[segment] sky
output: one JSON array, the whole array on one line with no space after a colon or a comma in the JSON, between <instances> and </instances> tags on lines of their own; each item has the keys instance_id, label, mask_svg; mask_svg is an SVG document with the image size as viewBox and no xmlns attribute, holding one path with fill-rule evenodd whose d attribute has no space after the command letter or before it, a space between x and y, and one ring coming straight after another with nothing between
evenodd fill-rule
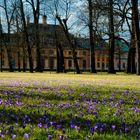
<instances>
[{"instance_id":1,"label":"sky","mask_svg":"<svg viewBox=\"0 0 140 140\"><path fill-rule=\"evenodd\" d=\"M69 28L72 24L73 25L70 31L71 32L77 35L80 33L84 35L87 35L88 31L86 27L81 33L80 29L81 30L83 26L79 24L81 23L79 22L80 23L74 21L77 21L77 17L78 11L80 9L78 9L82 3L80 0L78 0L76 4L75 2L75 8L76 6L75 10L71 11L71 16L69 18ZM55 22L55 20L51 17L53 16L47 15L47 23L52 24L56 23ZM128 39L130 35L129 36L129 32L120 32L121 37L126 38L124 39ZM3 18L2 10L0 7L0 16L2 20L3 28L5 28L4 23L5 19L4 21L5 18ZM40 17L40 24L42 21L42 17ZM44 12L42 13L48 13L46 12L48 11ZM33 19L30 20L33 22ZM0 0L1 3L2 0ZM139 3L140 5L140 0Z\"/></svg>"}]
</instances>

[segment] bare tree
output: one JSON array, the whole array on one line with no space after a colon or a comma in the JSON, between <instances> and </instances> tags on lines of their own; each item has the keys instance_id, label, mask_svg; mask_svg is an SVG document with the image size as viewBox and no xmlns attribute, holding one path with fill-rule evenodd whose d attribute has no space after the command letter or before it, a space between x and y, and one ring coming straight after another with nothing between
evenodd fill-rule
<instances>
[{"instance_id":1,"label":"bare tree","mask_svg":"<svg viewBox=\"0 0 140 140\"><path fill-rule=\"evenodd\" d=\"M68 21L70 17L71 8L72 4L72 1L70 0L60 0L58 3L57 7L55 7L55 12L56 18L61 26L67 40L69 48L71 49L74 63L76 69L76 73L79 74L80 72L80 71L77 59L76 48L75 40L73 36L71 35L69 31L71 29L68 26ZM58 8L61 8L61 12L59 11L60 9Z\"/></svg>"},{"instance_id":2,"label":"bare tree","mask_svg":"<svg viewBox=\"0 0 140 140\"><path fill-rule=\"evenodd\" d=\"M20 40L21 40L20 37L21 36L20 33L20 28L19 30L20 27L19 26L18 15L16 15L16 29L17 27L16 36L16 41L17 45L16 43L17 48L17 52L18 66L18 71L21 72L21 65L20 61L21 63L20 56L21 56L20 53L21 53L20 50L20 43L21 45Z\"/></svg>"},{"instance_id":3,"label":"bare tree","mask_svg":"<svg viewBox=\"0 0 140 140\"><path fill-rule=\"evenodd\" d=\"M114 35L115 37L114 32L114 18L113 14L114 16L113 11L113 0L109 0L109 12L108 10L109 14L108 12L109 16L109 65L108 72L111 73L115 73L114 66L114 54L115 44L115 40Z\"/></svg>"},{"instance_id":4,"label":"bare tree","mask_svg":"<svg viewBox=\"0 0 140 140\"><path fill-rule=\"evenodd\" d=\"M130 0L123 0L119 1L115 1L115 8L114 6L115 16L116 14L119 18L118 27L121 28L117 31L122 33L124 31L125 33L125 31L129 32L130 35L125 39L123 38L119 38L115 37L116 40L116 38L119 39L123 39L123 41L125 40L126 45L129 47L127 63L127 73L136 73L135 57L136 53L135 38L134 21L135 20L132 20L134 15L131 10L132 9L132 5ZM129 41L129 37L130 39L130 43L128 43Z\"/></svg>"},{"instance_id":5,"label":"bare tree","mask_svg":"<svg viewBox=\"0 0 140 140\"><path fill-rule=\"evenodd\" d=\"M95 42L94 44L95 40L94 42L94 36L92 36L96 33L93 32L93 5L92 0L87 0L88 2L88 6L89 18L89 22L88 26L89 28L89 32L90 46L90 57L91 69L91 73L96 73L95 62Z\"/></svg>"},{"instance_id":6,"label":"bare tree","mask_svg":"<svg viewBox=\"0 0 140 140\"><path fill-rule=\"evenodd\" d=\"M10 45L11 41L11 29L13 17L14 14L16 9L16 2L14 1L4 0L2 5L0 5L1 8L3 8L5 14L7 27L7 33L5 37L4 36L5 42L4 40L5 44L5 45L7 53L9 67L9 71L12 72L14 71L13 65L12 50L12 46Z\"/></svg>"},{"instance_id":7,"label":"bare tree","mask_svg":"<svg viewBox=\"0 0 140 140\"><path fill-rule=\"evenodd\" d=\"M136 48L136 59L137 57L136 61L137 59L137 64L136 71L137 75L140 75L140 32L139 23L139 19L138 4L138 0L131 0L132 6L132 12L133 16L132 21L134 22L134 26L133 26L135 34L135 37L136 41L135 39L136 44L135 42Z\"/></svg>"},{"instance_id":8,"label":"bare tree","mask_svg":"<svg viewBox=\"0 0 140 140\"><path fill-rule=\"evenodd\" d=\"M56 45L57 59L57 70L56 68L57 73L61 72L65 72L64 59L64 55L63 51L62 42L59 38L59 35L57 35L61 32L59 30L57 33L57 26L55 29L55 38L56 42L55 40Z\"/></svg>"},{"instance_id":9,"label":"bare tree","mask_svg":"<svg viewBox=\"0 0 140 140\"><path fill-rule=\"evenodd\" d=\"M89 32L87 36L88 36L89 40L90 48L90 63L91 67L90 69L91 73L96 73L95 62L95 46L99 44L100 44L102 36L104 23L103 18L106 12L105 5L107 5L103 3L107 3L104 1L104 2L100 0L82 0L82 6L79 7L80 15L78 16L80 25L82 26L81 31L86 28L88 31ZM84 8L81 7L83 6Z\"/></svg>"},{"instance_id":10,"label":"bare tree","mask_svg":"<svg viewBox=\"0 0 140 140\"><path fill-rule=\"evenodd\" d=\"M127 73L132 73L132 74L136 73L135 57L136 53L135 38L134 21L134 20L131 20L131 25L132 29L130 31L131 37L129 50L128 54L127 69ZM132 14L132 19L133 17L133 12Z\"/></svg>"},{"instance_id":11,"label":"bare tree","mask_svg":"<svg viewBox=\"0 0 140 140\"><path fill-rule=\"evenodd\" d=\"M0 57L1 55L0 62L0 68L2 73L3 69L2 67L3 65L3 46L2 48L3 44L2 46L3 35L3 31L2 27L1 18L0 19Z\"/></svg>"},{"instance_id":12,"label":"bare tree","mask_svg":"<svg viewBox=\"0 0 140 140\"><path fill-rule=\"evenodd\" d=\"M20 0L20 8L21 16L23 24L24 31L23 29L23 31L24 37L26 41L27 48L28 52L29 60L30 72L33 73L33 66L32 53L30 44L28 30L26 22L25 14L24 9L24 5L22 0ZM23 50L25 49L24 47Z\"/></svg>"},{"instance_id":13,"label":"bare tree","mask_svg":"<svg viewBox=\"0 0 140 140\"><path fill-rule=\"evenodd\" d=\"M41 2L43 1L39 0L26 0L30 5L32 10L34 21L34 27L32 31L34 34L35 42L37 57L37 64L36 71L38 72L42 72L43 70L41 59L40 45L40 41L39 28L39 24L40 10Z\"/></svg>"}]
</instances>

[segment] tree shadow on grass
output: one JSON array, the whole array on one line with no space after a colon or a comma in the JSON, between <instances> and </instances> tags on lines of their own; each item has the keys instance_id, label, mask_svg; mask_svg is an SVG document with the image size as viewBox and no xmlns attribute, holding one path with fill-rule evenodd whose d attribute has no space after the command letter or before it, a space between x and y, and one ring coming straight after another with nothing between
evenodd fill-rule
<instances>
[{"instance_id":1,"label":"tree shadow on grass","mask_svg":"<svg viewBox=\"0 0 140 140\"><path fill-rule=\"evenodd\" d=\"M47 127L53 127L53 129L60 130L74 129L78 131L84 131L91 134L95 132L98 133L104 134L108 134L112 135L114 132L119 135L123 133L131 136L135 136L137 133L137 128L140 127L140 124L136 123L136 122L133 124L125 124L125 122L120 123L120 122L117 121L113 122L106 122L94 120L89 120L78 116L74 116L74 114L67 114L67 116L65 116L58 114L53 115L50 113L46 111L43 111L43 112L38 109L32 111L28 111L20 109L16 111L15 109L9 108L1 108L0 111L0 116L1 124L12 126L15 124L20 124L18 125L22 128L25 128L27 124L28 125L32 125L41 128L47 125ZM132 132L133 129L133 134Z\"/></svg>"},{"instance_id":2,"label":"tree shadow on grass","mask_svg":"<svg viewBox=\"0 0 140 140\"><path fill-rule=\"evenodd\" d=\"M100 94L102 93L102 89L101 91L99 90L96 92L95 90L93 95L92 93L93 91L89 91L86 93L82 95L79 94L81 94L79 90L79 92L74 92L69 93L69 91L65 91L65 93L59 91L59 92L56 91L52 89L50 91L50 89L46 91L32 91L24 90L26 91L18 90L0 90L0 97L1 99L5 99L11 101L19 100L22 101L22 99L29 100L35 100L40 101L38 100L50 101L54 101L58 102L63 101L68 101L72 102L77 101L82 102L87 101L91 101L98 104L105 105L109 105L110 101L111 102L117 103L123 105L133 106L135 107L139 105L139 104L134 101L136 98L134 95L133 98L129 99L127 98L130 97L126 95L126 100L122 99L120 95L120 97L115 96L113 97L111 92L105 94L109 94L108 95L107 97L104 97L104 94ZM123 96L122 96L123 98L125 97ZM121 94L120 92L119 94Z\"/></svg>"},{"instance_id":3,"label":"tree shadow on grass","mask_svg":"<svg viewBox=\"0 0 140 140\"><path fill-rule=\"evenodd\" d=\"M125 122L119 123L121 122L117 120L114 122L108 121L110 122L100 121L100 118L97 119L94 117L90 119L85 119L84 117L80 116L75 116L75 114L71 114L70 111L66 111L70 113L68 113L60 114L59 112L55 112L55 108L53 113L48 112L50 111L45 111L44 107L43 110L37 103L35 107L31 106L28 106L26 103L24 107L18 106L17 107L14 103L10 102L10 106L9 103L5 105L1 104L0 107L0 118L1 124L12 125L18 123L22 128L26 127L26 124L33 125L37 127L43 127L47 124L48 127L53 127L53 129L79 129L79 127L81 131L85 131L88 133L92 133L97 132L103 134L101 133L113 134L114 132L119 135L121 133L122 133L135 136L138 133L136 129L140 127L140 124L138 124L138 120L135 120L133 124L126 124ZM61 93L58 97L57 95L57 91L54 95L54 90L53 92L52 90L50 94L50 90L46 94L38 92L34 92L30 93L30 92L26 93L26 91L22 93L22 92L10 90L0 90L1 95L0 95L2 99L6 99L10 101L14 101L18 99L18 96L20 96L19 100L24 99L24 102L26 102L26 99L34 100L35 103L37 100L41 100L43 99L47 101L59 101L57 102L64 101L69 101L74 102L74 100L79 99L80 102L87 100L102 104L102 100L97 98L89 98L89 95L86 99L84 96L80 97L74 96L73 97L61 96ZM124 104L129 104L130 106L130 102L124 102ZM109 98L106 102L110 102ZM40 124L40 126L37 125ZM133 134L132 132L133 129Z\"/></svg>"}]
</instances>

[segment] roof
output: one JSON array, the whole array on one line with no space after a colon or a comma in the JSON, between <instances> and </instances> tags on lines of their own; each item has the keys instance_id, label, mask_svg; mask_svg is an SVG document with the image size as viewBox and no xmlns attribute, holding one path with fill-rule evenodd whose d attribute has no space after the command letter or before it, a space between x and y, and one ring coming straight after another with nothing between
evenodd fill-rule
<instances>
[{"instance_id":1,"label":"roof","mask_svg":"<svg viewBox=\"0 0 140 140\"><path fill-rule=\"evenodd\" d=\"M88 49L90 48L89 39L81 38L77 38L75 39L75 43L77 47L77 48Z\"/></svg>"},{"instance_id":2,"label":"roof","mask_svg":"<svg viewBox=\"0 0 140 140\"><path fill-rule=\"evenodd\" d=\"M55 29L61 29L60 25L47 24L45 25L41 23L39 23L39 30L41 30L41 32L45 32L44 31L49 33L53 33L57 30ZM32 32L35 26L34 23L29 23L28 26L29 31Z\"/></svg>"},{"instance_id":3,"label":"roof","mask_svg":"<svg viewBox=\"0 0 140 140\"><path fill-rule=\"evenodd\" d=\"M117 51L117 49L120 49L121 52L128 52L129 51L129 47L124 41L120 40L115 40L115 51Z\"/></svg>"}]
</instances>

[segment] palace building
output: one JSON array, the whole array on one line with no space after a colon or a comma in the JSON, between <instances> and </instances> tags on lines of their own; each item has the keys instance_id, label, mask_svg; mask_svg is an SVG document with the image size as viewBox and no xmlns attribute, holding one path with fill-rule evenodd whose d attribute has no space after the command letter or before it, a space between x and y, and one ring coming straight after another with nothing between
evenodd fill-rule
<instances>
[{"instance_id":1,"label":"palace building","mask_svg":"<svg viewBox=\"0 0 140 140\"><path fill-rule=\"evenodd\" d=\"M50 24L47 23L47 17L44 15L42 18L42 23L39 24L40 47L41 51L41 61L44 70L56 70L57 66L57 54L56 41L58 41L62 46L64 57L64 65L66 70L74 70L74 61L73 63L72 53L69 47L64 34L60 25L56 25ZM17 38L17 33L14 33L10 34L10 43L6 45L6 39L1 39L0 60L1 66L4 70L9 68L8 63L8 57L6 48L11 46L12 56L12 61L13 67L14 69L18 69L19 63L22 70L24 64L26 67L26 69L29 69L28 55L26 46L23 38ZM89 40L86 38L81 37L77 37L74 39L76 42L76 48L77 58L80 70L85 71L90 70L90 51ZM103 39L99 39L101 40L96 44L95 49L95 60L96 70L104 71L108 69L108 53L107 44ZM116 43L116 44L114 60L115 70L126 70L127 64L128 51L128 47L122 42L121 42ZM30 18L27 18L27 23L29 35L30 43L32 47L32 52L34 70L36 67L36 48L34 42L34 24L30 22ZM6 38L7 34L3 32L3 38ZM2 26L0 22L0 29L2 33Z\"/></svg>"}]
</instances>

